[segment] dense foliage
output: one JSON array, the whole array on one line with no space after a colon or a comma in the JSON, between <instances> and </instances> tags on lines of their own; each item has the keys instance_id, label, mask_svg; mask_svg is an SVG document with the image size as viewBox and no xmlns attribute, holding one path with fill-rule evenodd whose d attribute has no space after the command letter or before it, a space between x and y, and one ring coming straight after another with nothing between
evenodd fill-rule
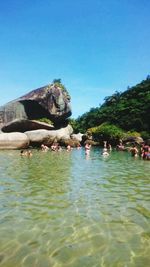
<instances>
[{"instance_id":1,"label":"dense foliage","mask_svg":"<svg viewBox=\"0 0 150 267\"><path fill-rule=\"evenodd\" d=\"M100 125L99 126L88 129L88 133L92 135L95 141L102 141L107 140L111 143L119 143L117 142L125 137L125 135L124 131L120 128L114 125L108 124L109 123L104 123Z\"/></svg>"},{"instance_id":2,"label":"dense foliage","mask_svg":"<svg viewBox=\"0 0 150 267\"><path fill-rule=\"evenodd\" d=\"M74 122L76 131L85 132L87 131L87 129L99 126L104 123L108 123L104 126L112 125L108 127L113 131L114 127L118 127L119 131L122 129L125 132L129 131L133 132L134 131L143 133L145 136L149 137L150 129L150 76L148 76L146 80L143 81L139 84L131 88L128 88L125 92L121 93L117 91L111 96L109 96L104 99L106 101L100 107L92 108L91 107L90 111L85 113ZM116 132L118 132L117 128L116 128ZM100 130L98 127L97 131Z\"/></svg>"}]
</instances>

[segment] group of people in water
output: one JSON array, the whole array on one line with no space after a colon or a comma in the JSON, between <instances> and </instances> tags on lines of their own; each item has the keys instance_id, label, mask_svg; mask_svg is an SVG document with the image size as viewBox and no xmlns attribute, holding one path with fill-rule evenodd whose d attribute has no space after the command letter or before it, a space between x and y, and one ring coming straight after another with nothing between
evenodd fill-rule
<instances>
[{"instance_id":1,"label":"group of people in water","mask_svg":"<svg viewBox=\"0 0 150 267\"><path fill-rule=\"evenodd\" d=\"M150 160L150 145L146 143L142 143L142 144L140 147L138 144L138 146L134 143L133 142L132 146L125 148L125 147L121 141L120 143L116 148L117 151L129 151L132 157L138 157L138 156L143 159ZM104 144L103 149L101 153L102 156L109 156L111 151L112 151L112 147L110 143L107 143L107 141L104 141ZM85 146L85 154L88 155L90 151L91 145L87 144Z\"/></svg>"},{"instance_id":2,"label":"group of people in water","mask_svg":"<svg viewBox=\"0 0 150 267\"><path fill-rule=\"evenodd\" d=\"M150 160L150 145L145 143L143 143L139 149L135 146L137 145L133 145L133 146L130 150L132 156L136 157L139 156L143 159Z\"/></svg>"},{"instance_id":3,"label":"group of people in water","mask_svg":"<svg viewBox=\"0 0 150 267\"><path fill-rule=\"evenodd\" d=\"M143 159L150 160L150 145L145 143L144 142L141 146L137 146L134 142L132 145L132 146L125 148L125 147L121 141L118 146L117 144L116 150L119 151L129 151L132 157L140 157ZM40 148L42 152L53 151L61 151L62 149L62 148L59 143L55 142L50 146L50 147L44 144L41 144ZM107 141L104 141L103 144L103 148L101 154L103 156L109 156L111 151L112 151L112 147L110 143L107 143ZM32 151L30 150L21 150L20 153L21 157L22 156L32 157ZM85 151L85 155L89 156L91 148L91 144L87 142L84 147ZM70 152L73 148L69 143L66 147L66 151ZM75 147L78 149L82 148L81 147L81 145L79 144Z\"/></svg>"},{"instance_id":4,"label":"group of people in water","mask_svg":"<svg viewBox=\"0 0 150 267\"><path fill-rule=\"evenodd\" d=\"M138 157L138 156L143 159L150 160L150 146L146 141L144 144L144 141L141 145L137 145L136 143L131 144L133 145L129 147L125 147L122 142L122 141L118 144L120 145L117 145L116 149L119 151L128 151L130 152L132 157Z\"/></svg>"},{"instance_id":5,"label":"group of people in water","mask_svg":"<svg viewBox=\"0 0 150 267\"><path fill-rule=\"evenodd\" d=\"M41 145L41 149L43 152L47 152L48 150L55 151L61 151L62 149L62 147L56 142L54 142L49 148L48 146L43 144ZM69 143L66 147L67 152L68 151L71 151L73 148ZM77 145L77 148L80 148L81 146L82 145Z\"/></svg>"},{"instance_id":6,"label":"group of people in water","mask_svg":"<svg viewBox=\"0 0 150 267\"><path fill-rule=\"evenodd\" d=\"M111 144L108 144L107 146L107 141L104 141L104 145L101 155L105 156L109 156L112 149L112 148ZM87 143L85 145L85 154L88 155L89 155L91 147L91 144Z\"/></svg>"},{"instance_id":7,"label":"group of people in water","mask_svg":"<svg viewBox=\"0 0 150 267\"><path fill-rule=\"evenodd\" d=\"M41 144L40 149L42 152L54 151L58 151L57 152L62 150L62 147L58 144L60 143L54 142L50 147L44 144ZM31 150L21 150L20 153L21 156L25 156L30 157L33 155ZM73 148L69 143L66 147L66 151L71 151ZM79 149L81 148L81 146L79 143L76 148Z\"/></svg>"}]
</instances>

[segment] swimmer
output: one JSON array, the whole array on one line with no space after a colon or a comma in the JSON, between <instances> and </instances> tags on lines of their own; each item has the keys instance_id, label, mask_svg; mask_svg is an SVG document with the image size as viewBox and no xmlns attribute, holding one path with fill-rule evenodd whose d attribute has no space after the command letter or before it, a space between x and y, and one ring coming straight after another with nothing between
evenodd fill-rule
<instances>
[{"instance_id":1,"label":"swimmer","mask_svg":"<svg viewBox=\"0 0 150 267\"><path fill-rule=\"evenodd\" d=\"M67 147L67 151L71 151L72 149L71 145L68 144Z\"/></svg>"},{"instance_id":2,"label":"swimmer","mask_svg":"<svg viewBox=\"0 0 150 267\"><path fill-rule=\"evenodd\" d=\"M21 150L20 153L21 156L26 156L31 157L33 155L31 151L32 150L26 150L28 151Z\"/></svg>"},{"instance_id":3,"label":"swimmer","mask_svg":"<svg viewBox=\"0 0 150 267\"><path fill-rule=\"evenodd\" d=\"M51 150L54 151L56 151L58 148L58 144L59 143L55 142L51 145Z\"/></svg>"},{"instance_id":4,"label":"swimmer","mask_svg":"<svg viewBox=\"0 0 150 267\"><path fill-rule=\"evenodd\" d=\"M138 155L138 150L136 146L134 144L130 150L132 158L133 157L137 157Z\"/></svg>"},{"instance_id":5,"label":"swimmer","mask_svg":"<svg viewBox=\"0 0 150 267\"><path fill-rule=\"evenodd\" d=\"M27 152L27 156L30 157L33 155L31 151L32 150L28 150Z\"/></svg>"},{"instance_id":6,"label":"swimmer","mask_svg":"<svg viewBox=\"0 0 150 267\"><path fill-rule=\"evenodd\" d=\"M21 150L20 152L20 156L27 156L27 151Z\"/></svg>"},{"instance_id":7,"label":"swimmer","mask_svg":"<svg viewBox=\"0 0 150 267\"><path fill-rule=\"evenodd\" d=\"M143 159L148 159L149 161L150 157L150 146L148 144L144 144L141 150L142 150L142 155L141 155Z\"/></svg>"},{"instance_id":8,"label":"swimmer","mask_svg":"<svg viewBox=\"0 0 150 267\"><path fill-rule=\"evenodd\" d=\"M108 147L107 146L107 141L103 141L104 145L104 148Z\"/></svg>"},{"instance_id":9,"label":"swimmer","mask_svg":"<svg viewBox=\"0 0 150 267\"><path fill-rule=\"evenodd\" d=\"M88 155L90 153L91 145L87 143L85 145L85 154Z\"/></svg>"},{"instance_id":10,"label":"swimmer","mask_svg":"<svg viewBox=\"0 0 150 267\"><path fill-rule=\"evenodd\" d=\"M79 144L77 144L77 149L80 149L81 147L81 145Z\"/></svg>"},{"instance_id":11,"label":"swimmer","mask_svg":"<svg viewBox=\"0 0 150 267\"><path fill-rule=\"evenodd\" d=\"M49 149L49 147L43 144L41 144L41 148L43 152L47 152Z\"/></svg>"},{"instance_id":12,"label":"swimmer","mask_svg":"<svg viewBox=\"0 0 150 267\"><path fill-rule=\"evenodd\" d=\"M57 151L62 151L62 147L59 145L58 144Z\"/></svg>"},{"instance_id":13,"label":"swimmer","mask_svg":"<svg viewBox=\"0 0 150 267\"><path fill-rule=\"evenodd\" d=\"M104 147L102 154L104 156L109 156L109 154L106 147L105 149Z\"/></svg>"},{"instance_id":14,"label":"swimmer","mask_svg":"<svg viewBox=\"0 0 150 267\"><path fill-rule=\"evenodd\" d=\"M111 151L112 151L112 147L111 144L108 144L108 150Z\"/></svg>"}]
</instances>

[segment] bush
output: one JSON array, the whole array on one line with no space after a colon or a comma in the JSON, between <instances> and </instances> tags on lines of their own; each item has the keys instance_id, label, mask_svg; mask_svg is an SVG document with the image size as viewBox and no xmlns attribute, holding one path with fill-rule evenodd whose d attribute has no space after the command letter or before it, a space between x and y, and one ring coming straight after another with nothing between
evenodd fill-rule
<instances>
[{"instance_id":1,"label":"bush","mask_svg":"<svg viewBox=\"0 0 150 267\"><path fill-rule=\"evenodd\" d=\"M73 130L73 132L76 133L74 134L79 133L78 128L78 124L76 120L72 118L69 118L68 121L68 123L72 126Z\"/></svg>"},{"instance_id":2,"label":"bush","mask_svg":"<svg viewBox=\"0 0 150 267\"><path fill-rule=\"evenodd\" d=\"M66 87L62 84L61 79L54 79L53 82L53 84L57 86L58 88L59 86L62 90L66 90Z\"/></svg>"},{"instance_id":3,"label":"bush","mask_svg":"<svg viewBox=\"0 0 150 267\"><path fill-rule=\"evenodd\" d=\"M141 134L139 132L133 131L128 131L127 133L126 131L125 138L130 137L141 137Z\"/></svg>"},{"instance_id":4,"label":"bush","mask_svg":"<svg viewBox=\"0 0 150 267\"><path fill-rule=\"evenodd\" d=\"M143 139L144 140L150 139L150 133L146 132L147 131L143 131L139 134L141 134L141 136Z\"/></svg>"},{"instance_id":5,"label":"bush","mask_svg":"<svg viewBox=\"0 0 150 267\"><path fill-rule=\"evenodd\" d=\"M121 138L122 139L124 137L125 133L122 129L112 124L104 123L100 125L99 126L88 129L88 133L92 132L91 133L92 135L94 140L97 141L105 141L105 140L113 144L117 144Z\"/></svg>"}]
</instances>

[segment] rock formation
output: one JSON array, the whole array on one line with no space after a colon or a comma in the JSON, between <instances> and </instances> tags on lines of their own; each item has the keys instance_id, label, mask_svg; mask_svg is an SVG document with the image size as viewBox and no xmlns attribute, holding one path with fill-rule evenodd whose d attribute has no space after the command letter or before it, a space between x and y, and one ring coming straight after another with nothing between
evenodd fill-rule
<instances>
[{"instance_id":1,"label":"rock formation","mask_svg":"<svg viewBox=\"0 0 150 267\"><path fill-rule=\"evenodd\" d=\"M54 141L61 142L63 141L63 145L65 143L64 140L69 140L71 135L73 132L73 130L71 126L69 124L68 126L57 130L50 130L42 129L30 131L25 132L25 133L30 141L30 144L33 146L39 145L43 143L46 145L50 146Z\"/></svg>"},{"instance_id":2,"label":"rock formation","mask_svg":"<svg viewBox=\"0 0 150 267\"><path fill-rule=\"evenodd\" d=\"M12 121L13 122L8 123L2 127L2 132L7 132L5 133L14 132L23 132L27 131L40 129L53 130L54 128L54 126L50 124L45 123L33 120L21 119L16 119Z\"/></svg>"},{"instance_id":3,"label":"rock formation","mask_svg":"<svg viewBox=\"0 0 150 267\"><path fill-rule=\"evenodd\" d=\"M56 124L63 124L66 118L67 118L71 115L70 100L70 96L65 88L58 84L50 84L52 85L45 86L41 88L34 90L23 96L0 107L0 130L7 129L7 124L11 125L15 121L22 122L23 122L25 126L25 120L37 120L41 118L46 118L52 120ZM24 129L27 130L29 129Z\"/></svg>"},{"instance_id":4,"label":"rock formation","mask_svg":"<svg viewBox=\"0 0 150 267\"><path fill-rule=\"evenodd\" d=\"M1 133L0 136L0 149L18 149L27 148L29 144L30 141L27 135L23 133L16 132L16 133L14 132L12 133Z\"/></svg>"},{"instance_id":5,"label":"rock formation","mask_svg":"<svg viewBox=\"0 0 150 267\"><path fill-rule=\"evenodd\" d=\"M35 90L34 90L23 96L0 107L0 149L18 149L28 147L29 145L38 146L43 143L50 145L55 141L62 142L62 145L66 140L70 140L70 137L73 132L73 130L66 119L71 115L70 101L70 97L67 91L62 84L58 82ZM43 118L47 120L48 119L52 121L54 125L46 124L48 123L39 122L38 120Z\"/></svg>"}]
</instances>

